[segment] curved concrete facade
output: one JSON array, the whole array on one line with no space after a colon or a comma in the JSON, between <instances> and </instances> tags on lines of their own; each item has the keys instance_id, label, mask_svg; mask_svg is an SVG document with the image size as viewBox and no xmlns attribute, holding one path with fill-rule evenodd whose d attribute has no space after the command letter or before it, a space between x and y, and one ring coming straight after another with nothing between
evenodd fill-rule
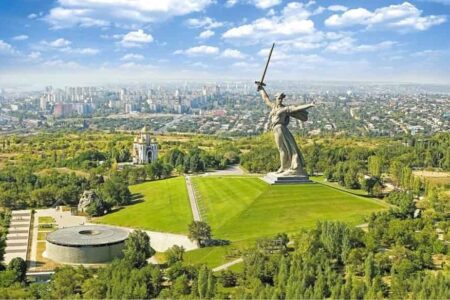
<instances>
[{"instance_id":1,"label":"curved concrete facade","mask_svg":"<svg viewBox=\"0 0 450 300\"><path fill-rule=\"evenodd\" d=\"M119 228L104 226L88 225L90 226L78 226L60 229L47 235L46 248L44 256L56 262L71 264L93 264L110 262L115 258L119 258L123 256L122 251L125 245L125 241L128 236L128 232Z\"/></svg>"}]
</instances>

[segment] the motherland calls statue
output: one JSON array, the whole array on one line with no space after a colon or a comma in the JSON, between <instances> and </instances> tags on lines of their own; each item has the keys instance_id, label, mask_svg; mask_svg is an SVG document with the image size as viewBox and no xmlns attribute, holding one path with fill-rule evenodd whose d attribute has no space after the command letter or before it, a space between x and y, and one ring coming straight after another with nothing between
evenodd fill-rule
<instances>
[{"instance_id":1,"label":"the motherland calls statue","mask_svg":"<svg viewBox=\"0 0 450 300\"><path fill-rule=\"evenodd\" d=\"M264 88L264 79L274 46L273 44L261 81L256 82L258 91L261 95L264 101L271 109L269 116L269 128L271 128L274 134L275 142L280 154L280 167L275 174L269 173L266 179L271 183L286 183L309 182L305 169L305 165L303 157L298 147L292 134L287 127L291 116L302 121L307 121L308 117L307 109L315 106L314 104L298 105L284 105L283 100L286 96L282 93L278 93L274 102L272 102Z\"/></svg>"}]
</instances>

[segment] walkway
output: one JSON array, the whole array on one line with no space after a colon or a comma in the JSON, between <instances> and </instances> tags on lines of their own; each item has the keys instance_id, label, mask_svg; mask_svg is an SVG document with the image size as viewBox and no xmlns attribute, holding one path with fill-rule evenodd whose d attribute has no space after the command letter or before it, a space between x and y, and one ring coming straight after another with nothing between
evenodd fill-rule
<instances>
[{"instance_id":1,"label":"walkway","mask_svg":"<svg viewBox=\"0 0 450 300\"><path fill-rule=\"evenodd\" d=\"M193 216L194 221L202 221L201 215L199 210L197 202L196 197L193 186L191 182L191 180L190 176L186 175L185 176L186 185L187 189L189 198Z\"/></svg>"},{"instance_id":2,"label":"walkway","mask_svg":"<svg viewBox=\"0 0 450 300\"><path fill-rule=\"evenodd\" d=\"M222 176L233 175L238 176L245 175L245 173L242 168L238 165L231 165L226 168L227 169L221 170L216 170L202 174L201 176Z\"/></svg>"},{"instance_id":3,"label":"walkway","mask_svg":"<svg viewBox=\"0 0 450 300\"><path fill-rule=\"evenodd\" d=\"M169 233L144 230L150 238L150 246L158 252L164 252L175 245L181 246L187 251L193 250L198 248L197 244L189 239L186 235ZM106 225L108 226L117 227L131 232L138 229L131 228L111 225ZM99 225L94 223L88 223L85 225Z\"/></svg>"},{"instance_id":4,"label":"walkway","mask_svg":"<svg viewBox=\"0 0 450 300\"><path fill-rule=\"evenodd\" d=\"M14 257L19 257L26 261L28 248L29 238L30 232L31 214L31 210L16 210L11 212L11 219L7 236L5 252L4 261L7 265Z\"/></svg>"},{"instance_id":5,"label":"walkway","mask_svg":"<svg viewBox=\"0 0 450 300\"><path fill-rule=\"evenodd\" d=\"M234 260L212 269L213 272L218 272L227 269L232 266L243 262L243 258L239 258L239 259Z\"/></svg>"}]
</instances>

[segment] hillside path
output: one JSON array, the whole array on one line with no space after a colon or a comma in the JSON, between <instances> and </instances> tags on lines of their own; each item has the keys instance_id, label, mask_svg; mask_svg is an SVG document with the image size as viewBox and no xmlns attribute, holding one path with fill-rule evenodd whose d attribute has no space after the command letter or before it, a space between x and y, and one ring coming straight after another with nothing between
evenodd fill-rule
<instances>
[{"instance_id":1,"label":"hillside path","mask_svg":"<svg viewBox=\"0 0 450 300\"><path fill-rule=\"evenodd\" d=\"M193 217L194 221L202 221L201 215L198 207L197 200L195 195L194 188L193 188L190 176L185 175L187 176L185 176L186 185L187 189Z\"/></svg>"},{"instance_id":2,"label":"hillside path","mask_svg":"<svg viewBox=\"0 0 450 300\"><path fill-rule=\"evenodd\" d=\"M236 264L243 262L243 258L239 258L237 259L232 261L224 264L215 268L212 269L213 272L216 272L224 270Z\"/></svg>"}]
</instances>

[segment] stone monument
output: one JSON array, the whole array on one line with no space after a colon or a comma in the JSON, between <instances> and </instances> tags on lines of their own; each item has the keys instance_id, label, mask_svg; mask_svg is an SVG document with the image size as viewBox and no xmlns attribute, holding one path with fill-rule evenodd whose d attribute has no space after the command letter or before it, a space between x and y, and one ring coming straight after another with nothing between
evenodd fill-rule
<instances>
[{"instance_id":1,"label":"stone monument","mask_svg":"<svg viewBox=\"0 0 450 300\"><path fill-rule=\"evenodd\" d=\"M279 151L280 159L280 168L275 172L267 174L263 179L271 184L286 184L307 183L311 182L305 170L305 164L303 156L292 134L288 129L288 125L291 117L298 119L302 121L307 121L308 117L308 109L315 106L314 104L298 105L284 105L283 101L285 97L285 93L278 93L274 102L272 102L264 88L264 79L274 46L273 45L269 55L261 81L256 81L257 89L265 103L271 110L269 114L269 127L273 132L276 145Z\"/></svg>"}]
</instances>

